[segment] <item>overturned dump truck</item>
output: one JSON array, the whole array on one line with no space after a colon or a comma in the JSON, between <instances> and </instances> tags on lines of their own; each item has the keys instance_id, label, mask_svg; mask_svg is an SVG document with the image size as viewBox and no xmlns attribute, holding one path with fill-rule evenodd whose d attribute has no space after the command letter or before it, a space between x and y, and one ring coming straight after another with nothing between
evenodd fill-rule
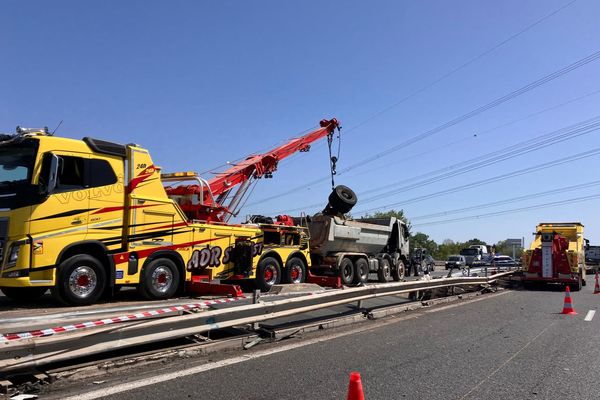
<instances>
[{"instance_id":1,"label":"overturned dump truck","mask_svg":"<svg viewBox=\"0 0 600 400\"><path fill-rule=\"evenodd\" d=\"M310 239L311 273L318 275L338 275L344 285L366 283L370 273L376 273L380 282L387 282L391 277L398 282L404 278L409 252L409 233L405 223L395 217L381 218L348 219L343 215L349 212L357 201L356 195L350 188L340 185L335 188L329 197L329 203L323 211L309 219L308 224Z\"/></svg>"}]
</instances>

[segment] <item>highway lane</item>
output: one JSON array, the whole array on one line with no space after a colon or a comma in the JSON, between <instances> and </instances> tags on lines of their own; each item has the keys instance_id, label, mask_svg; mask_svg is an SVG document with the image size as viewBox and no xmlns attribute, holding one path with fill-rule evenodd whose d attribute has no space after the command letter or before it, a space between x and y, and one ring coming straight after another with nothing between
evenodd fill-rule
<instances>
[{"instance_id":1,"label":"highway lane","mask_svg":"<svg viewBox=\"0 0 600 400\"><path fill-rule=\"evenodd\" d=\"M341 399L345 397L349 373L355 370L361 372L367 399L414 398L445 399L567 398L592 399L600 397L600 385L597 372L600 368L600 324L598 315L590 321L584 321L590 310L595 310L600 302L600 296L592 294L593 285L589 285L581 292L572 294L577 316L560 315L564 297L562 289L505 292L474 302L465 302L406 314L401 318L367 322L347 329L285 341L277 345L258 346L253 350L205 360L185 359L158 367L134 369L108 378L100 386L81 381L76 387L66 384L54 386L43 398L65 398L71 394L82 400L87 398L126 399L153 398L188 399L295 399L300 398ZM169 378L168 373L180 375L161 382L155 380ZM194 374L189 373L191 367L196 369ZM109 394L127 388L131 390Z\"/></svg>"}]
</instances>

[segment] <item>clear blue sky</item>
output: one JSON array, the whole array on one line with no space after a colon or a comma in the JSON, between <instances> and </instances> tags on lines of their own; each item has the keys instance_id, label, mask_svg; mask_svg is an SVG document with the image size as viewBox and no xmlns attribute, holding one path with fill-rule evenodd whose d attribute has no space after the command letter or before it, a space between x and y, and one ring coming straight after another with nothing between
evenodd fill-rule
<instances>
[{"instance_id":1,"label":"clear blue sky","mask_svg":"<svg viewBox=\"0 0 600 400\"><path fill-rule=\"evenodd\" d=\"M367 119L570 2L566 0L510 1L336 1L326 2L234 1L3 1L0 5L0 97L0 131L11 132L16 125L53 127L64 120L58 134L76 138L89 136L146 146L165 171L192 170L203 171L273 145L316 125L321 118L337 117L343 124L340 170L464 114L600 50L600 1L579 0L454 74L363 124ZM399 181L442 168L599 115L600 92L530 118L522 118L600 89L600 61L596 61L501 105L378 160L338 176L337 182L351 186L360 196L356 211L381 207L487 178L491 184L393 208L403 208L409 218L516 197L596 180L600 155L495 183L493 177L600 146L599 131L461 175L361 205L371 189L400 187ZM464 240L475 237L491 242L511 237L530 239L537 221L580 221L586 225L587 238L600 245L599 199L488 218L416 227L439 242L447 238ZM322 144L283 163L273 179L260 182L243 213L275 214L290 209L325 202L330 189L327 181L300 189L290 196L266 199L329 174L326 147ZM423 222L478 215L600 193L600 185L429 220ZM490 131L486 131L519 119L524 120Z\"/></svg>"}]
</instances>

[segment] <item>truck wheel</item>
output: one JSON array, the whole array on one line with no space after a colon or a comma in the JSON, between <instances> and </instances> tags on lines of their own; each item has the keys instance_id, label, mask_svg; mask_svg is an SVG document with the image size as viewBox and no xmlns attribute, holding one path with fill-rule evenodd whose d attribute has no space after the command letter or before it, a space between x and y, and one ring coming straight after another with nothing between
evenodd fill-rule
<instances>
[{"instance_id":1,"label":"truck wheel","mask_svg":"<svg viewBox=\"0 0 600 400\"><path fill-rule=\"evenodd\" d=\"M580 291L582 288L583 284L581 275L579 275L578 282L574 284L569 284L571 291Z\"/></svg>"},{"instance_id":2,"label":"truck wheel","mask_svg":"<svg viewBox=\"0 0 600 400\"><path fill-rule=\"evenodd\" d=\"M48 289L47 287L4 287L0 289L4 294L4 295L12 300L20 302L29 302L37 299L43 295Z\"/></svg>"},{"instance_id":3,"label":"truck wheel","mask_svg":"<svg viewBox=\"0 0 600 400\"><path fill-rule=\"evenodd\" d=\"M404 264L402 260L398 260L397 265L392 271L392 278L396 281L401 281L404 279L405 273L405 268ZM388 262L388 266L389 264L388 260L384 259L383 262Z\"/></svg>"},{"instance_id":4,"label":"truck wheel","mask_svg":"<svg viewBox=\"0 0 600 400\"><path fill-rule=\"evenodd\" d=\"M343 258L339 266L339 275L341 279L343 285L349 285L353 282L355 269L352 261L348 258Z\"/></svg>"},{"instance_id":5,"label":"truck wheel","mask_svg":"<svg viewBox=\"0 0 600 400\"><path fill-rule=\"evenodd\" d=\"M94 304L100 297L104 291L106 284L106 272L102 264L94 257L82 254L73 256L62 262L58 268L56 286L50 290L55 299L64 304L78 306Z\"/></svg>"},{"instance_id":6,"label":"truck wheel","mask_svg":"<svg viewBox=\"0 0 600 400\"><path fill-rule=\"evenodd\" d=\"M334 210L343 214L349 212L357 202L357 197L355 193L348 187L343 185L339 185L334 188L328 199L331 206Z\"/></svg>"},{"instance_id":7,"label":"truck wheel","mask_svg":"<svg viewBox=\"0 0 600 400\"><path fill-rule=\"evenodd\" d=\"M150 300L161 300L171 298L176 292L180 282L179 272L174 262L167 258L157 258L144 267L143 273L140 279L139 291L142 296Z\"/></svg>"},{"instance_id":8,"label":"truck wheel","mask_svg":"<svg viewBox=\"0 0 600 400\"><path fill-rule=\"evenodd\" d=\"M306 266L304 262L300 258L296 257L291 257L286 263L285 268L283 273L285 282L294 284L297 283L304 283L306 276Z\"/></svg>"},{"instance_id":9,"label":"truck wheel","mask_svg":"<svg viewBox=\"0 0 600 400\"><path fill-rule=\"evenodd\" d=\"M281 267L279 263L276 258L270 257L264 257L258 264L257 268L255 281L257 288L264 292L269 291L272 286L281 282Z\"/></svg>"},{"instance_id":10,"label":"truck wheel","mask_svg":"<svg viewBox=\"0 0 600 400\"><path fill-rule=\"evenodd\" d=\"M364 283L368 282L369 272L369 268L368 261L363 258L358 258L354 264L355 268L354 276L353 281L355 284Z\"/></svg>"},{"instance_id":11,"label":"truck wheel","mask_svg":"<svg viewBox=\"0 0 600 400\"><path fill-rule=\"evenodd\" d=\"M377 272L378 280L380 282L384 283L388 282L391 277L391 270L389 262L387 259L383 259L382 261L381 259L381 264Z\"/></svg>"}]
</instances>

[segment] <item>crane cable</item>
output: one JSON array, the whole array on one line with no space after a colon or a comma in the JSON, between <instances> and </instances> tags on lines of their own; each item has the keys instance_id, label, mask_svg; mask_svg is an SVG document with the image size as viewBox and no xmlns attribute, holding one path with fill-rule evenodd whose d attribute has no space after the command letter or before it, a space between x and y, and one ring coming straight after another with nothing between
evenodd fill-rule
<instances>
[{"instance_id":1,"label":"crane cable","mask_svg":"<svg viewBox=\"0 0 600 400\"><path fill-rule=\"evenodd\" d=\"M337 156L332 156L332 146L335 129L331 132L327 134L327 142L329 155L330 167L331 181L331 185L332 191L335 186L334 177L337 173L336 166L340 156L341 142L341 128L338 124L337 128L338 136L337 134L338 144Z\"/></svg>"}]
</instances>

